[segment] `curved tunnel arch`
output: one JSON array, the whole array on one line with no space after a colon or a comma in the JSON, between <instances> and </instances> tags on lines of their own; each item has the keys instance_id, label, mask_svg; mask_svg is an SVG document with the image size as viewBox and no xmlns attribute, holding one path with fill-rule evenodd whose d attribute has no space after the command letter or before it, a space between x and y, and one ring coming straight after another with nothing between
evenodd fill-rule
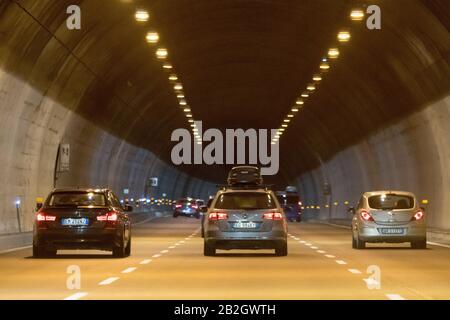
<instances>
[{"instance_id":1,"label":"curved tunnel arch","mask_svg":"<svg viewBox=\"0 0 450 320\"><path fill-rule=\"evenodd\" d=\"M355 202L362 190L377 188L406 188L429 200L430 224L435 227L450 228L450 216L440 209L449 205L450 174L447 169L449 161L450 79L450 45L448 11L445 1L372 1L383 8L383 30L373 31L346 22L346 15L354 2L313 1L307 6L297 1L251 1L245 2L181 1L177 3L139 1L154 12L151 24L143 27L132 20L135 6L115 1L77 1L83 11L83 29L69 33L65 25L67 1L7 1L0 3L0 93L2 149L1 165L3 182L0 233L17 231L14 203L18 197L22 199L26 230L30 229L35 197L45 195L53 185L53 169L59 142L70 142L73 154L71 173L61 175L59 184L103 184L118 190L129 187L137 198L144 192L146 180L152 176L162 176L160 190L173 198L189 195L203 197L208 195L225 172L224 167L202 168L183 166L177 169L170 165L170 134L173 129L187 127L170 84L154 55L154 48L147 45L143 39L148 28L158 30L184 86L195 116L204 121L204 127L277 127L294 102L300 88L308 82L340 27L349 27L352 31L351 44L340 47L342 54L281 140L281 167L276 184L297 184L306 202L322 208L308 213L312 217L345 217L344 201ZM332 196L323 195L324 182L331 183ZM242 111L242 119L231 116Z\"/></svg>"}]
</instances>

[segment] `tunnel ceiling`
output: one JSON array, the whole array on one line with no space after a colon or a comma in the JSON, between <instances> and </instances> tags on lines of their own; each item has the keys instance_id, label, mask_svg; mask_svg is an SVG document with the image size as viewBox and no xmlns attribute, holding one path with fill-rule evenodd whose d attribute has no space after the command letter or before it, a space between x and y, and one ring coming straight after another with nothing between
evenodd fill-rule
<instances>
[{"instance_id":1,"label":"tunnel ceiling","mask_svg":"<svg viewBox=\"0 0 450 320\"><path fill-rule=\"evenodd\" d=\"M0 53L2 66L88 119L127 141L150 150L169 163L171 149L170 136L173 129L189 127L167 74L155 56L156 46L144 42L147 31L156 30L160 36L160 45L168 48L170 60L183 85L187 100L196 120L202 120L205 128L277 128L318 69L321 59L330 47L339 46L340 58L334 61L315 92L307 101L282 137L280 147L281 181L286 181L316 166L347 146L448 93L450 89L449 1L410 0L357 2L353 1L309 0L302 1L234 0L121 1L117 0L73 1L17 1L1 0L0 5L0 39L3 44ZM382 30L368 30L363 22L351 22L348 16L351 8L377 3L382 9ZM192 175L214 181L223 181L225 167L186 166L181 169ZM82 29L70 32L66 27L66 7L72 4L80 5L82 12ZM147 8L151 14L149 23L139 24L133 18L136 7ZM352 39L343 46L336 41L337 32L345 27L351 31Z\"/></svg>"}]
</instances>

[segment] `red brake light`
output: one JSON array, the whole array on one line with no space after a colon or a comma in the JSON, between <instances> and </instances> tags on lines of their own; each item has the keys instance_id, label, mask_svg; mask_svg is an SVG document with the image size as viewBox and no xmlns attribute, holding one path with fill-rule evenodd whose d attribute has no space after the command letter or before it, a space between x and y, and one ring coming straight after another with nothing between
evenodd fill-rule
<instances>
[{"instance_id":1,"label":"red brake light","mask_svg":"<svg viewBox=\"0 0 450 320\"><path fill-rule=\"evenodd\" d=\"M198 205L192 205L190 206L194 209L198 209Z\"/></svg>"},{"instance_id":2,"label":"red brake light","mask_svg":"<svg viewBox=\"0 0 450 320\"><path fill-rule=\"evenodd\" d=\"M371 214L366 211L365 212L364 210L360 212L360 215L363 220L368 221L374 221L374 220Z\"/></svg>"},{"instance_id":3,"label":"red brake light","mask_svg":"<svg viewBox=\"0 0 450 320\"><path fill-rule=\"evenodd\" d=\"M117 221L118 217L118 216L116 212L110 212L105 215L101 215L97 216L97 221Z\"/></svg>"},{"instance_id":4,"label":"red brake light","mask_svg":"<svg viewBox=\"0 0 450 320\"><path fill-rule=\"evenodd\" d=\"M56 216L49 215L43 212L38 212L36 215L36 220L39 221L54 221L56 220Z\"/></svg>"},{"instance_id":5,"label":"red brake light","mask_svg":"<svg viewBox=\"0 0 450 320\"><path fill-rule=\"evenodd\" d=\"M208 219L212 221L223 220L228 219L228 214L223 212L211 212L208 217Z\"/></svg>"},{"instance_id":6,"label":"red brake light","mask_svg":"<svg viewBox=\"0 0 450 320\"><path fill-rule=\"evenodd\" d=\"M267 213L264 213L263 215L263 219L276 220L282 220L283 218L283 217L282 213L278 212L271 212Z\"/></svg>"},{"instance_id":7,"label":"red brake light","mask_svg":"<svg viewBox=\"0 0 450 320\"><path fill-rule=\"evenodd\" d=\"M412 220L421 220L424 216L424 212L422 210L418 210L420 211L417 211L414 215Z\"/></svg>"},{"instance_id":8,"label":"red brake light","mask_svg":"<svg viewBox=\"0 0 450 320\"><path fill-rule=\"evenodd\" d=\"M175 208L181 208L182 205L181 204L177 204L176 203Z\"/></svg>"}]
</instances>

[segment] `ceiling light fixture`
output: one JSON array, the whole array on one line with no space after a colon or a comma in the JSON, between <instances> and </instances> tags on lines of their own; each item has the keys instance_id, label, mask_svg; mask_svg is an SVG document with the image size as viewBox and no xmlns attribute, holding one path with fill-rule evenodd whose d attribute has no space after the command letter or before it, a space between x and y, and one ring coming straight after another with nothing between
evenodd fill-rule
<instances>
[{"instance_id":1,"label":"ceiling light fixture","mask_svg":"<svg viewBox=\"0 0 450 320\"><path fill-rule=\"evenodd\" d=\"M363 20L364 16L364 11L360 9L355 9L351 11L350 16L351 20L355 21L359 21Z\"/></svg>"},{"instance_id":2,"label":"ceiling light fixture","mask_svg":"<svg viewBox=\"0 0 450 320\"><path fill-rule=\"evenodd\" d=\"M146 39L148 43L157 43L159 40L159 34L156 32L148 32L146 36Z\"/></svg>"},{"instance_id":3,"label":"ceiling light fixture","mask_svg":"<svg viewBox=\"0 0 450 320\"><path fill-rule=\"evenodd\" d=\"M137 9L135 13L135 20L139 22L147 22L149 19L149 15L148 11L147 11L143 9Z\"/></svg>"},{"instance_id":4,"label":"ceiling light fixture","mask_svg":"<svg viewBox=\"0 0 450 320\"><path fill-rule=\"evenodd\" d=\"M169 76L169 80L174 81L178 80L178 77L174 74L173 74Z\"/></svg>"},{"instance_id":5,"label":"ceiling light fixture","mask_svg":"<svg viewBox=\"0 0 450 320\"><path fill-rule=\"evenodd\" d=\"M168 52L167 49L163 48L158 48L156 51L156 55L158 59L164 59L168 56Z\"/></svg>"},{"instance_id":6,"label":"ceiling light fixture","mask_svg":"<svg viewBox=\"0 0 450 320\"><path fill-rule=\"evenodd\" d=\"M338 58L339 54L339 52L338 48L330 48L328 52L328 54L329 58L333 59Z\"/></svg>"},{"instance_id":7,"label":"ceiling light fixture","mask_svg":"<svg viewBox=\"0 0 450 320\"><path fill-rule=\"evenodd\" d=\"M183 88L183 86L179 83L178 83L174 85L174 89L177 90L182 90Z\"/></svg>"},{"instance_id":8,"label":"ceiling light fixture","mask_svg":"<svg viewBox=\"0 0 450 320\"><path fill-rule=\"evenodd\" d=\"M323 80L322 79L322 76L318 74L317 74L313 76L313 80L318 82L319 81Z\"/></svg>"},{"instance_id":9,"label":"ceiling light fixture","mask_svg":"<svg viewBox=\"0 0 450 320\"><path fill-rule=\"evenodd\" d=\"M299 110L299 109L294 107L294 108L291 109L292 112L298 112Z\"/></svg>"},{"instance_id":10,"label":"ceiling light fixture","mask_svg":"<svg viewBox=\"0 0 450 320\"><path fill-rule=\"evenodd\" d=\"M349 32L347 31L341 31L338 33L338 37L337 37L340 42L348 42L350 40L351 36Z\"/></svg>"},{"instance_id":11,"label":"ceiling light fixture","mask_svg":"<svg viewBox=\"0 0 450 320\"><path fill-rule=\"evenodd\" d=\"M312 91L313 91L317 88L313 85L311 84L307 86L307 90Z\"/></svg>"},{"instance_id":12,"label":"ceiling light fixture","mask_svg":"<svg viewBox=\"0 0 450 320\"><path fill-rule=\"evenodd\" d=\"M323 63L320 65L320 69L323 70L328 70L330 68L329 64L325 63Z\"/></svg>"}]
</instances>

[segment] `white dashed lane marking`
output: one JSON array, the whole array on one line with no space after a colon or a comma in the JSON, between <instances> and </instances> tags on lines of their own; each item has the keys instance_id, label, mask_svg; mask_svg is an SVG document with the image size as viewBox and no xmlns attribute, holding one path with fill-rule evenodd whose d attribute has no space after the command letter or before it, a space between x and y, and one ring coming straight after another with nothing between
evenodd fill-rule
<instances>
[{"instance_id":1,"label":"white dashed lane marking","mask_svg":"<svg viewBox=\"0 0 450 320\"><path fill-rule=\"evenodd\" d=\"M88 295L88 293L84 292L79 292L77 293L76 293L72 295L65 298L64 300L78 300Z\"/></svg>"},{"instance_id":2,"label":"white dashed lane marking","mask_svg":"<svg viewBox=\"0 0 450 320\"><path fill-rule=\"evenodd\" d=\"M317 250L317 252L322 254L327 253L325 251L321 250Z\"/></svg>"},{"instance_id":3,"label":"white dashed lane marking","mask_svg":"<svg viewBox=\"0 0 450 320\"><path fill-rule=\"evenodd\" d=\"M344 265L348 264L344 261L342 260L341 260L335 260L337 264Z\"/></svg>"},{"instance_id":4,"label":"white dashed lane marking","mask_svg":"<svg viewBox=\"0 0 450 320\"><path fill-rule=\"evenodd\" d=\"M391 300L406 300L405 298L398 294L386 294L386 297L390 299Z\"/></svg>"},{"instance_id":5,"label":"white dashed lane marking","mask_svg":"<svg viewBox=\"0 0 450 320\"><path fill-rule=\"evenodd\" d=\"M334 255L326 254L325 257L330 258L335 258L335 256Z\"/></svg>"},{"instance_id":6,"label":"white dashed lane marking","mask_svg":"<svg viewBox=\"0 0 450 320\"><path fill-rule=\"evenodd\" d=\"M149 259L147 259L140 262L141 266L142 265L148 264L153 260Z\"/></svg>"},{"instance_id":7,"label":"white dashed lane marking","mask_svg":"<svg viewBox=\"0 0 450 320\"><path fill-rule=\"evenodd\" d=\"M176 247L174 246L169 246L169 249L174 249Z\"/></svg>"},{"instance_id":8,"label":"white dashed lane marking","mask_svg":"<svg viewBox=\"0 0 450 320\"><path fill-rule=\"evenodd\" d=\"M170 251L166 250L163 250L159 253L165 254L163 253L167 253Z\"/></svg>"},{"instance_id":9,"label":"white dashed lane marking","mask_svg":"<svg viewBox=\"0 0 450 320\"><path fill-rule=\"evenodd\" d=\"M318 247L312 246L309 248L316 250L318 249Z\"/></svg>"},{"instance_id":10,"label":"white dashed lane marking","mask_svg":"<svg viewBox=\"0 0 450 320\"><path fill-rule=\"evenodd\" d=\"M100 282L99 285L108 285L118 280L119 279L121 278L117 277L111 277L109 278L108 278Z\"/></svg>"},{"instance_id":11,"label":"white dashed lane marking","mask_svg":"<svg viewBox=\"0 0 450 320\"><path fill-rule=\"evenodd\" d=\"M138 268L134 267L130 267L122 271L123 275L124 274L130 273L136 270Z\"/></svg>"},{"instance_id":12,"label":"white dashed lane marking","mask_svg":"<svg viewBox=\"0 0 450 320\"><path fill-rule=\"evenodd\" d=\"M156 254L151 257L155 258L161 257L161 254Z\"/></svg>"},{"instance_id":13,"label":"white dashed lane marking","mask_svg":"<svg viewBox=\"0 0 450 320\"><path fill-rule=\"evenodd\" d=\"M348 271L354 274L362 274L360 273L362 272L357 269L348 269Z\"/></svg>"}]
</instances>

